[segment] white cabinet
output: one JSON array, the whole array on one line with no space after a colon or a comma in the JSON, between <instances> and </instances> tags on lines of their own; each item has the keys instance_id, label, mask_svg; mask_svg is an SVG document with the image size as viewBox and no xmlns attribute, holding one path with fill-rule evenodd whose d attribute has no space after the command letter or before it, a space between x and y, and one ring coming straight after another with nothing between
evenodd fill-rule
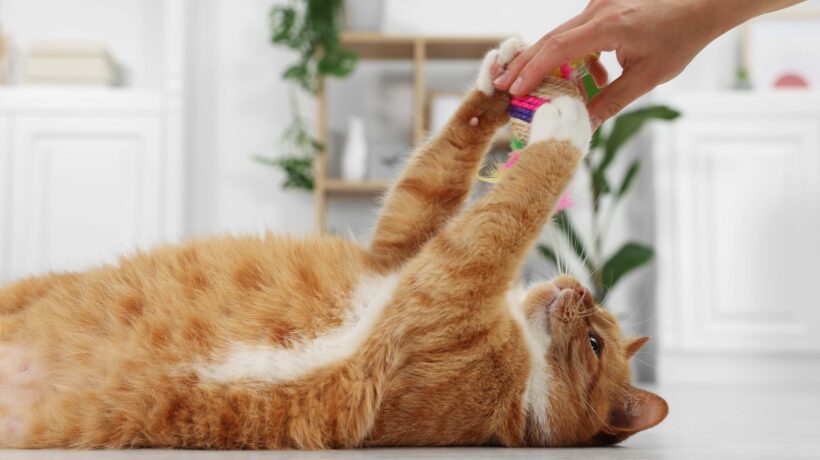
<instances>
[{"instance_id":1,"label":"white cabinet","mask_svg":"<svg viewBox=\"0 0 820 460\"><path fill-rule=\"evenodd\" d=\"M126 76L124 87L42 86L0 86L0 282L46 271L79 269L116 260L118 255L160 242L178 240L184 232L184 121L186 0L138 0L71 2L70 6L55 0L13 0L0 3L0 14L8 24L7 31L18 43L61 40L89 40L106 44Z\"/></svg>"},{"instance_id":2,"label":"white cabinet","mask_svg":"<svg viewBox=\"0 0 820 460\"><path fill-rule=\"evenodd\" d=\"M132 250L137 246L144 246L162 239L162 179L159 118L131 116L108 117L82 116L68 118L53 116L22 116L13 121L13 142L10 154L13 170L10 185L12 200L11 239L14 243L10 256L12 274L51 270L79 269L102 261L111 261L115 254Z\"/></svg>"},{"instance_id":3,"label":"white cabinet","mask_svg":"<svg viewBox=\"0 0 820 460\"><path fill-rule=\"evenodd\" d=\"M1 278L6 280L46 271L79 269L114 261L118 255L179 238L182 225L182 215L177 204L181 202L183 189L178 171L182 158L181 147L169 140L167 113L161 101L151 93L117 90L17 89L0 91L0 177L0 238Z\"/></svg>"},{"instance_id":4,"label":"white cabinet","mask_svg":"<svg viewBox=\"0 0 820 460\"><path fill-rule=\"evenodd\" d=\"M820 174L820 94L805 93L754 94L733 93L727 94L679 94L661 99L684 113L679 122L656 131L655 170L658 250L660 334L664 348L687 352L732 352L755 353L820 351L816 333L820 326Z\"/></svg>"}]
</instances>

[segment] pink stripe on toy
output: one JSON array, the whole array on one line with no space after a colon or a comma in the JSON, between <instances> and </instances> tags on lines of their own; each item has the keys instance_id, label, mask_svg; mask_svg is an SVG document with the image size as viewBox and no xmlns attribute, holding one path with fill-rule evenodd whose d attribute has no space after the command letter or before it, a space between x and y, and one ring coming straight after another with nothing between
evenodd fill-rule
<instances>
[{"instance_id":1,"label":"pink stripe on toy","mask_svg":"<svg viewBox=\"0 0 820 460\"><path fill-rule=\"evenodd\" d=\"M523 107L533 106L537 108L546 103L552 102L550 99L545 99L533 96L524 96L520 97L513 97L511 100L511 104Z\"/></svg>"},{"instance_id":2,"label":"pink stripe on toy","mask_svg":"<svg viewBox=\"0 0 820 460\"><path fill-rule=\"evenodd\" d=\"M541 98L536 96L528 95L526 96L522 96L514 99L526 101L524 102L535 104L542 105L543 103L550 102L550 98Z\"/></svg>"},{"instance_id":3,"label":"pink stripe on toy","mask_svg":"<svg viewBox=\"0 0 820 460\"><path fill-rule=\"evenodd\" d=\"M507 170L512 168L517 162L520 159L521 153L518 149L510 153L509 157L505 163L501 166L500 170Z\"/></svg>"},{"instance_id":4,"label":"pink stripe on toy","mask_svg":"<svg viewBox=\"0 0 820 460\"><path fill-rule=\"evenodd\" d=\"M544 103L540 104L534 104L522 101L518 101L514 100L509 104L516 107L520 107L529 110L535 110L539 108Z\"/></svg>"}]
</instances>

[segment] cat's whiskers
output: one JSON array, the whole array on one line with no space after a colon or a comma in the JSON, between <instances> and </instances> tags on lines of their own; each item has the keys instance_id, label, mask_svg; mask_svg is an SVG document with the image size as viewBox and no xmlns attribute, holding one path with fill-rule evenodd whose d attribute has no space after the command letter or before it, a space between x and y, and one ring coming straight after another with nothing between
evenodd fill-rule
<instances>
[{"instance_id":1,"label":"cat's whiskers","mask_svg":"<svg viewBox=\"0 0 820 460\"><path fill-rule=\"evenodd\" d=\"M635 356L632 357L633 360L650 367L651 368L656 370L658 368L652 364L647 362L640 359Z\"/></svg>"},{"instance_id":2,"label":"cat's whiskers","mask_svg":"<svg viewBox=\"0 0 820 460\"><path fill-rule=\"evenodd\" d=\"M631 318L641 312L641 311L647 304L647 297L650 289L644 289L643 294L639 303L638 304L638 308L634 309L627 318L624 318L624 322L632 319Z\"/></svg>"},{"instance_id":3,"label":"cat's whiskers","mask_svg":"<svg viewBox=\"0 0 820 460\"><path fill-rule=\"evenodd\" d=\"M586 399L586 398L581 397L582 400L586 409L587 414L590 415L590 413L596 417L601 423L603 426L607 426L608 424L606 420L598 413Z\"/></svg>"}]
</instances>

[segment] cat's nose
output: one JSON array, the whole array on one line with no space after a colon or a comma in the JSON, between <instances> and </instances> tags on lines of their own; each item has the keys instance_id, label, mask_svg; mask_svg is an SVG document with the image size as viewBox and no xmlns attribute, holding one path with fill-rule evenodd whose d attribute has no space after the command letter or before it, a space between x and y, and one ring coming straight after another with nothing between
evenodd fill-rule
<instances>
[{"instance_id":1,"label":"cat's nose","mask_svg":"<svg viewBox=\"0 0 820 460\"><path fill-rule=\"evenodd\" d=\"M574 287L574 292L577 296L581 298L585 305L590 306L594 304L592 295L589 290L579 283L579 284Z\"/></svg>"}]
</instances>

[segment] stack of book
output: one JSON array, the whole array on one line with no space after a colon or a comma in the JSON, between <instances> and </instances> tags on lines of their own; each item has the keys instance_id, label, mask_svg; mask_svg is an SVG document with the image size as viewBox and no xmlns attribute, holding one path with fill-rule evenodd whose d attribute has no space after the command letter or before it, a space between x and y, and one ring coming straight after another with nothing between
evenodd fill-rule
<instances>
[{"instance_id":1,"label":"stack of book","mask_svg":"<svg viewBox=\"0 0 820 460\"><path fill-rule=\"evenodd\" d=\"M24 83L59 84L111 85L116 84L116 65L109 51L103 44L91 42L39 42L31 45L27 52L23 79Z\"/></svg>"}]
</instances>

